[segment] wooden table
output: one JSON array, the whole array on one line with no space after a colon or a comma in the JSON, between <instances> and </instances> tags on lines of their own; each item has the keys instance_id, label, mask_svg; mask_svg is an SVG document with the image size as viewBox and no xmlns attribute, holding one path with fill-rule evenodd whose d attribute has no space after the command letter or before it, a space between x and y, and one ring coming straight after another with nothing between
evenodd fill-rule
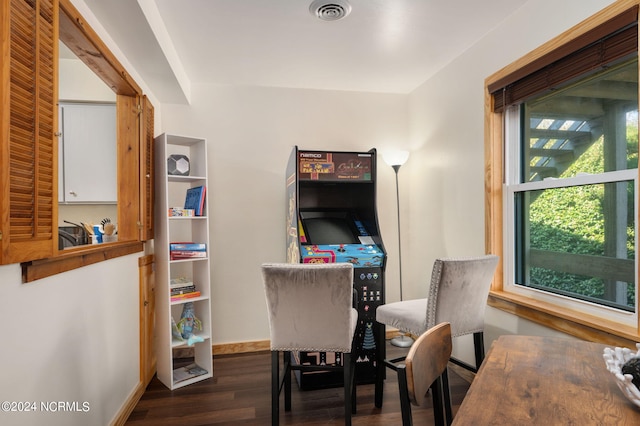
<instances>
[{"instance_id":1,"label":"wooden table","mask_svg":"<svg viewBox=\"0 0 640 426\"><path fill-rule=\"evenodd\" d=\"M627 400L606 368L602 354L606 345L562 338L503 335L494 342L452 422L456 425L640 425L640 409Z\"/></svg>"}]
</instances>

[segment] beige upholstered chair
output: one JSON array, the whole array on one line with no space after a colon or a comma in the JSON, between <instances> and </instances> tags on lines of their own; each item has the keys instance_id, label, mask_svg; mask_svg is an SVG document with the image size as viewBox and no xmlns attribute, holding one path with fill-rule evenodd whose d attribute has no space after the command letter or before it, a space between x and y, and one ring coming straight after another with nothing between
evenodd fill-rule
<instances>
[{"instance_id":1,"label":"beige upholstered chair","mask_svg":"<svg viewBox=\"0 0 640 426\"><path fill-rule=\"evenodd\" d=\"M401 405L402 420L403 426L409 426L413 424L411 409L411 405L421 406L425 402L428 390L431 389L435 424L439 426L445 424L445 412L447 413L446 424L451 424L451 409L450 392L448 391L447 366L452 350L451 327L449 323L441 323L426 331L414 342L407 355L404 363L397 366L393 364L388 365L393 369L397 371Z\"/></svg>"},{"instance_id":2,"label":"beige upholstered chair","mask_svg":"<svg viewBox=\"0 0 640 426\"><path fill-rule=\"evenodd\" d=\"M351 425L351 412L355 413L355 385L354 381L355 357L351 356L353 339L358 317L357 310L352 308L353 298L353 266L347 263L333 264L263 264L262 271L269 319L272 357L272 425L279 424L280 392L284 386L285 400L285 411L291 411L291 370L342 370L344 379L345 425ZM315 352L335 352L342 353L342 365L323 365L313 366L293 364L290 359L292 351ZM279 355L283 352L283 374L281 377Z\"/></svg>"},{"instance_id":3,"label":"beige upholstered chair","mask_svg":"<svg viewBox=\"0 0 640 426\"><path fill-rule=\"evenodd\" d=\"M473 334L474 340L476 367L472 366L455 359L451 361L475 372L480 366L484 358L484 346L483 337L485 308L489 289L499 258L494 255L485 255L477 257L442 259L436 259L433 266L428 297L423 299L409 300L386 304L378 307L376 311L376 320L381 323L418 336L439 323L450 322L452 337ZM384 381L385 360L378 360L378 371L376 376L375 402L377 407L381 407ZM389 361L396 362L403 358Z\"/></svg>"}]
</instances>

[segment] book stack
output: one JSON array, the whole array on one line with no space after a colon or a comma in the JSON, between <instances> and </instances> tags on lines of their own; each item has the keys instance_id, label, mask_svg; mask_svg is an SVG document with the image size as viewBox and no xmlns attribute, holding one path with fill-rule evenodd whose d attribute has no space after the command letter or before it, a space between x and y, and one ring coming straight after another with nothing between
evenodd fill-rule
<instances>
[{"instance_id":1,"label":"book stack","mask_svg":"<svg viewBox=\"0 0 640 426\"><path fill-rule=\"evenodd\" d=\"M206 194L206 186L198 186L187 190L186 195L184 209L193 209L195 212L195 216L202 216L204 213L204 202Z\"/></svg>"},{"instance_id":2,"label":"book stack","mask_svg":"<svg viewBox=\"0 0 640 426\"><path fill-rule=\"evenodd\" d=\"M207 258L207 253L206 244L202 243L182 242L180 243L170 243L170 260L176 260L198 258Z\"/></svg>"},{"instance_id":3,"label":"book stack","mask_svg":"<svg viewBox=\"0 0 640 426\"><path fill-rule=\"evenodd\" d=\"M190 280L183 277L177 278L172 278L170 282L170 294L172 302L197 297L201 295L200 291L196 290L194 283Z\"/></svg>"}]
</instances>

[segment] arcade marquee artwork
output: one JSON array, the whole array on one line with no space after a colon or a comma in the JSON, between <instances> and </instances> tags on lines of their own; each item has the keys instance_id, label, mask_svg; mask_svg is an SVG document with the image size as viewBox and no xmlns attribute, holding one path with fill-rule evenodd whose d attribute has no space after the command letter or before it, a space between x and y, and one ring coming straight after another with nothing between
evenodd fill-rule
<instances>
[{"instance_id":1,"label":"arcade marquee artwork","mask_svg":"<svg viewBox=\"0 0 640 426\"><path fill-rule=\"evenodd\" d=\"M371 181L372 177L372 157L370 153L351 153L329 152L299 152L299 178L313 180L358 180Z\"/></svg>"}]
</instances>

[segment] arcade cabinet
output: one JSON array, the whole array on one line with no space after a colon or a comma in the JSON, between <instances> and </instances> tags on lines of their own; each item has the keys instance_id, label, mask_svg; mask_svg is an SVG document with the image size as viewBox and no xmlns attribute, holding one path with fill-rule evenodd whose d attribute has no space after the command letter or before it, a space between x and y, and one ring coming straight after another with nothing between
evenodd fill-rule
<instances>
[{"instance_id":1,"label":"arcade cabinet","mask_svg":"<svg viewBox=\"0 0 640 426\"><path fill-rule=\"evenodd\" d=\"M374 383L376 371L375 365L376 359L384 359L384 327L375 321L375 310L385 301L384 276L386 257L378 225L376 206L376 149L365 152L344 152L304 151L294 147L287 166L287 260L291 263L321 263L348 262L354 265L354 307L358 309L359 319L354 340L354 355L356 359L356 383ZM296 375L300 388L304 390L343 385L341 373L322 372L304 373L297 371ZM316 353L300 352L293 355L293 362L322 365L342 362L340 353Z\"/></svg>"}]
</instances>

